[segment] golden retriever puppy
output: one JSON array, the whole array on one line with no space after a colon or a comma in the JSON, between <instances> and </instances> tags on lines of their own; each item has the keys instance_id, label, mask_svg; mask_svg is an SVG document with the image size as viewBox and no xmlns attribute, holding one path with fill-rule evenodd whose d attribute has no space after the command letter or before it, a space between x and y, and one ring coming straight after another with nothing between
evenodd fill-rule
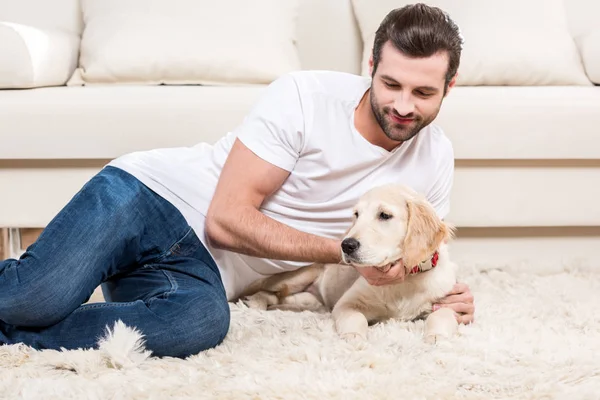
<instances>
[{"instance_id":1,"label":"golden retriever puppy","mask_svg":"<svg viewBox=\"0 0 600 400\"><path fill-rule=\"evenodd\" d=\"M253 308L267 309L308 310L332 313L337 332L344 338L366 338L369 325L392 318L402 320L426 319L424 336L427 342L433 342L442 337L449 337L456 332L458 324L453 311L444 307L432 313L432 305L447 294L456 282L456 266L449 258L447 242L453 235L453 228L439 218L430 203L422 196L404 185L390 184L374 188L363 195L355 205L353 223L342 241L342 256L344 264L312 265L293 271L277 274L253 283L242 296L244 303ZM372 266L386 268L401 259L406 269L406 278L399 283L378 286L370 285L360 274L357 269Z\"/></svg>"}]
</instances>

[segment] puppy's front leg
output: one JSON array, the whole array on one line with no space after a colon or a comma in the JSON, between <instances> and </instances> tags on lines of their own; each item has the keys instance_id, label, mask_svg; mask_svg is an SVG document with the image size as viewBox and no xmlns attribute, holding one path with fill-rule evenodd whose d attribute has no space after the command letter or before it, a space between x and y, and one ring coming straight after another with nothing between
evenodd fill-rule
<instances>
[{"instance_id":1,"label":"puppy's front leg","mask_svg":"<svg viewBox=\"0 0 600 400\"><path fill-rule=\"evenodd\" d=\"M366 340L368 328L368 321L365 315L354 304L340 301L335 306L332 311L332 316L335 322L335 326L338 333L344 340L350 340L358 338Z\"/></svg>"},{"instance_id":2,"label":"puppy's front leg","mask_svg":"<svg viewBox=\"0 0 600 400\"><path fill-rule=\"evenodd\" d=\"M452 309L442 307L429 315L425 321L424 334L424 339L426 343L434 344L439 340L445 338L449 338L457 332L458 326L458 322Z\"/></svg>"}]
</instances>

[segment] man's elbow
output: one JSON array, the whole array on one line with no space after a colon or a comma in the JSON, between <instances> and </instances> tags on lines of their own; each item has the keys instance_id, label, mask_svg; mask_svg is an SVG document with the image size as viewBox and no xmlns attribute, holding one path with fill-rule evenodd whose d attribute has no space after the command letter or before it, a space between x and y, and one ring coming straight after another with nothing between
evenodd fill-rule
<instances>
[{"instance_id":1,"label":"man's elbow","mask_svg":"<svg viewBox=\"0 0 600 400\"><path fill-rule=\"evenodd\" d=\"M231 241L231 237L227 231L224 227L226 226L222 220L219 216L212 213L208 213L205 222L205 231L206 237L209 242L213 247L221 249L226 249L230 248Z\"/></svg>"}]
</instances>

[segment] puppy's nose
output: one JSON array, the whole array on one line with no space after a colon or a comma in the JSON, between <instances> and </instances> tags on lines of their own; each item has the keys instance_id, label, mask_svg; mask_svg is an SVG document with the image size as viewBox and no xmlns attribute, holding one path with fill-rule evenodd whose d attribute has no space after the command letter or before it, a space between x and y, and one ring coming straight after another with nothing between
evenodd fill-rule
<instances>
[{"instance_id":1,"label":"puppy's nose","mask_svg":"<svg viewBox=\"0 0 600 400\"><path fill-rule=\"evenodd\" d=\"M341 245L342 249L345 254L349 255L356 251L360 246L360 242L357 240L353 238L347 238L342 241Z\"/></svg>"}]
</instances>

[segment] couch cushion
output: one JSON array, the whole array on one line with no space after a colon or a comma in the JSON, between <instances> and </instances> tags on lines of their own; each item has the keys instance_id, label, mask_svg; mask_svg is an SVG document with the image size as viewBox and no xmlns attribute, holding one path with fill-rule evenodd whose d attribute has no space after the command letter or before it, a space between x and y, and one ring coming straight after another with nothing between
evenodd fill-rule
<instances>
[{"instance_id":1,"label":"couch cushion","mask_svg":"<svg viewBox=\"0 0 600 400\"><path fill-rule=\"evenodd\" d=\"M251 2L244 0L171 0L81 0L84 23L81 43L79 67L69 85L114 83L128 84L266 84L289 72L300 69L300 63L295 45L295 37L298 8L298 0L255 0Z\"/></svg>"},{"instance_id":2,"label":"couch cushion","mask_svg":"<svg viewBox=\"0 0 600 400\"><path fill-rule=\"evenodd\" d=\"M580 47L581 55L588 76L591 81L597 84L600 84L600 28L582 35L577 39Z\"/></svg>"},{"instance_id":3,"label":"couch cushion","mask_svg":"<svg viewBox=\"0 0 600 400\"><path fill-rule=\"evenodd\" d=\"M77 62L79 39L75 34L56 29L47 28L43 29L17 23L0 21L0 43L2 43L2 50L0 54L0 89L27 88L64 85L74 71Z\"/></svg>"},{"instance_id":4,"label":"couch cushion","mask_svg":"<svg viewBox=\"0 0 600 400\"><path fill-rule=\"evenodd\" d=\"M444 101L439 115L436 121L443 128L452 141L455 149L455 157L459 159L524 159L583 158L600 159L600 87L590 86L573 86L567 87L549 86L547 87L455 87Z\"/></svg>"},{"instance_id":5,"label":"couch cushion","mask_svg":"<svg viewBox=\"0 0 600 400\"><path fill-rule=\"evenodd\" d=\"M11 139L0 146L0 159L21 158L109 159L132 151L164 147L192 145L202 141L213 143L241 122L260 95L264 87L125 86L111 87L68 87L35 89L24 91L0 91L0 126L10 127ZM446 99L436 121L451 139L458 159L505 159L600 158L600 87L455 87Z\"/></svg>"},{"instance_id":6,"label":"couch cushion","mask_svg":"<svg viewBox=\"0 0 600 400\"><path fill-rule=\"evenodd\" d=\"M14 22L43 28L60 29L79 35L81 31L82 23L79 0L0 0L0 20Z\"/></svg>"},{"instance_id":7,"label":"couch cushion","mask_svg":"<svg viewBox=\"0 0 600 400\"><path fill-rule=\"evenodd\" d=\"M494 2L477 0L427 0L427 4L439 7L448 12L450 16L459 26L465 41L457 85L590 85L583 68L577 48L569 31L562 0L507 0ZM372 50L375 32L382 20L391 10L412 3L404 0L353 0L354 5L365 45L363 57L363 74L368 75L368 60Z\"/></svg>"},{"instance_id":8,"label":"couch cushion","mask_svg":"<svg viewBox=\"0 0 600 400\"><path fill-rule=\"evenodd\" d=\"M297 39L297 48L303 69L324 70L332 70L360 74L361 70L362 40L358 26L352 9L351 0L301 0L299 12Z\"/></svg>"},{"instance_id":9,"label":"couch cushion","mask_svg":"<svg viewBox=\"0 0 600 400\"><path fill-rule=\"evenodd\" d=\"M110 159L132 151L163 147L192 145L202 141L213 143L238 124L256 101L265 86L240 87L153 86L99 86L95 87L66 87L34 89L22 91L0 91L0 126L4 126L3 133L12 135L10 140L4 140L0 149L0 159Z\"/></svg>"},{"instance_id":10,"label":"couch cushion","mask_svg":"<svg viewBox=\"0 0 600 400\"><path fill-rule=\"evenodd\" d=\"M600 14L600 1L596 0L563 0L567 18L569 29L573 37L577 38L582 35L598 28L598 17Z\"/></svg>"},{"instance_id":11,"label":"couch cushion","mask_svg":"<svg viewBox=\"0 0 600 400\"><path fill-rule=\"evenodd\" d=\"M321 69L341 71L360 74L360 69L362 46L362 39L354 15L350 0L300 0L300 5L297 26L297 49L301 64L303 69ZM15 22L46 28L60 28L74 33L81 34L83 22L79 0L0 0L0 19Z\"/></svg>"}]
</instances>

